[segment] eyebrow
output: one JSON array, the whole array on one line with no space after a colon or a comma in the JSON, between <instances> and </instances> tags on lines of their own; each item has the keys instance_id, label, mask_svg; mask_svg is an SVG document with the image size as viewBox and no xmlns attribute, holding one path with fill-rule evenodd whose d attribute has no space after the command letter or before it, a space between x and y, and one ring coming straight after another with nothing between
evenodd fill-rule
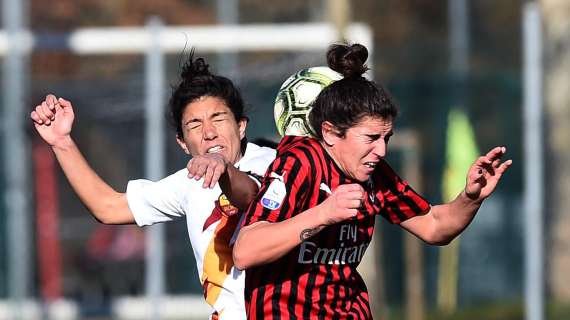
<instances>
[{"instance_id":1,"label":"eyebrow","mask_svg":"<svg viewBox=\"0 0 570 320\"><path fill-rule=\"evenodd\" d=\"M378 137L378 138L382 136L380 133L365 133L364 135L368 137ZM390 132L386 133L385 137L391 137L394 133L394 132L392 129Z\"/></svg>"},{"instance_id":2,"label":"eyebrow","mask_svg":"<svg viewBox=\"0 0 570 320\"><path fill-rule=\"evenodd\" d=\"M226 115L229 113L226 111L219 111L221 112L216 112L211 115L210 118L214 118L220 116ZM192 124L190 123L202 122L202 120L198 118L192 118L185 122L185 125Z\"/></svg>"}]
</instances>

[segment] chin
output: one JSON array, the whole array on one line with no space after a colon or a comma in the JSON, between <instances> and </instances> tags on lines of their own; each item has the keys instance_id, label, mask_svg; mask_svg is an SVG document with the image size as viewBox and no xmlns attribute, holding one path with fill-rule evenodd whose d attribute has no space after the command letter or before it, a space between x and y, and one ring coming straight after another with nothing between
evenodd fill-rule
<instances>
[{"instance_id":1,"label":"chin","mask_svg":"<svg viewBox=\"0 0 570 320\"><path fill-rule=\"evenodd\" d=\"M365 174L356 179L361 182L367 182L370 178L373 175L371 174Z\"/></svg>"}]
</instances>

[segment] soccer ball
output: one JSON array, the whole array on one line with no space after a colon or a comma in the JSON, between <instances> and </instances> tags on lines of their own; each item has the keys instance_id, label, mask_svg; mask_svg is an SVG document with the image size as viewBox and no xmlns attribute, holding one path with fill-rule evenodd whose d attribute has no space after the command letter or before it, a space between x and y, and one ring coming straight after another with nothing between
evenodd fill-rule
<instances>
[{"instance_id":1,"label":"soccer ball","mask_svg":"<svg viewBox=\"0 0 570 320\"><path fill-rule=\"evenodd\" d=\"M333 82L341 79L342 75L327 67L313 67L304 69L290 76L282 85L278 92L274 106L274 116L278 132L282 136L286 135L307 136L311 133L308 117L313 102L323 88L327 86Z\"/></svg>"}]
</instances>

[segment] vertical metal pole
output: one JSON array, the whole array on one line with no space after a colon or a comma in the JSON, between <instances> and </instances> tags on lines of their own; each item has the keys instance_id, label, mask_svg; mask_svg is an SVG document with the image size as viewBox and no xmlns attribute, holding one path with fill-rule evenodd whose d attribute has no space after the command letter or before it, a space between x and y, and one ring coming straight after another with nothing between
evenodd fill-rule
<instances>
[{"instance_id":1,"label":"vertical metal pole","mask_svg":"<svg viewBox=\"0 0 570 320\"><path fill-rule=\"evenodd\" d=\"M165 64L160 44L160 35L162 24L158 18L154 17L148 20L147 26L152 40L146 55L145 73L146 77L145 118L145 172L148 179L157 180L164 176L164 156L165 152L164 143L164 121L163 117ZM164 225L158 224L147 229L146 236L146 293L150 306L149 319L157 320L161 318L161 300L165 290L164 285Z\"/></svg>"},{"instance_id":2,"label":"vertical metal pole","mask_svg":"<svg viewBox=\"0 0 570 320\"><path fill-rule=\"evenodd\" d=\"M448 0L448 15L450 32L449 43L451 56L450 69L452 73L465 76L468 70L469 42L469 34L468 30L469 22L469 18L467 0Z\"/></svg>"},{"instance_id":3,"label":"vertical metal pole","mask_svg":"<svg viewBox=\"0 0 570 320\"><path fill-rule=\"evenodd\" d=\"M351 5L350 1L346 0L327 0L327 5L328 17L331 23L335 26L337 33L337 40L340 41L347 40L347 28L350 23L351 17Z\"/></svg>"},{"instance_id":4,"label":"vertical metal pole","mask_svg":"<svg viewBox=\"0 0 570 320\"><path fill-rule=\"evenodd\" d=\"M543 250L543 222L542 215L544 208L543 204L544 194L543 176L544 168L542 142L543 133L542 122L543 118L542 113L543 93L542 84L543 77L542 62L542 33L540 9L536 2L525 3L523 15L524 75L524 115L523 119L524 145L524 178L525 238L525 320L542 320L544 316L544 276L543 263L544 259Z\"/></svg>"},{"instance_id":5,"label":"vertical metal pole","mask_svg":"<svg viewBox=\"0 0 570 320\"><path fill-rule=\"evenodd\" d=\"M216 8L218 24L225 25L235 25L239 24L239 0L216 0ZM230 74L234 82L239 82L239 56L237 52L233 50L230 52L218 53L218 69L220 73Z\"/></svg>"},{"instance_id":6,"label":"vertical metal pole","mask_svg":"<svg viewBox=\"0 0 570 320\"><path fill-rule=\"evenodd\" d=\"M467 0L448 0L449 42L450 60L449 69L452 86L452 108L465 108L466 85L467 75L469 67L469 34L468 30L469 22L468 5ZM439 249L438 283L437 304L439 309L449 313L455 312L457 306L459 266L460 237L457 237L452 243L445 247Z\"/></svg>"},{"instance_id":7,"label":"vertical metal pole","mask_svg":"<svg viewBox=\"0 0 570 320\"><path fill-rule=\"evenodd\" d=\"M425 309L425 299L424 278L423 274L424 266L424 259L422 242L410 233L404 232L405 264L406 276L405 280L406 314L406 320L424 320L426 312ZM422 192L421 188L422 184L421 165L421 150L417 135L412 131L399 132L402 143L403 159L403 175L414 187L417 192Z\"/></svg>"},{"instance_id":8,"label":"vertical metal pole","mask_svg":"<svg viewBox=\"0 0 570 320\"><path fill-rule=\"evenodd\" d=\"M24 13L28 2L19 0L4 0L2 10L4 28L7 34L8 52L4 59L2 102L3 106L2 126L4 174L6 185L4 196L5 206L7 214L8 256L8 290L13 309L12 319L21 319L23 315L23 303L30 293L31 265L30 227L29 197L30 193L29 184L29 142L25 135L26 101L25 87L27 70L26 65L26 45L23 34L25 23Z\"/></svg>"}]
</instances>

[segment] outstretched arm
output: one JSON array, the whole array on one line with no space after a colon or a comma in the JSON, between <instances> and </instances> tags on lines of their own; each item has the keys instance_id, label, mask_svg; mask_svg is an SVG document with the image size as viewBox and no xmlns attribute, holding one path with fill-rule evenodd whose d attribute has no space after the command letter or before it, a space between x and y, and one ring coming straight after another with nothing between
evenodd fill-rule
<instances>
[{"instance_id":1,"label":"outstretched arm","mask_svg":"<svg viewBox=\"0 0 570 320\"><path fill-rule=\"evenodd\" d=\"M97 220L105 224L130 224L135 222L134 217L128 206L126 195L116 191L100 178L89 165L71 137L71 132L74 119L73 105L68 101L49 94L42 103L36 107L30 116L38 133L43 140L50 145L60 165L70 184L83 203Z\"/></svg>"},{"instance_id":2,"label":"outstretched arm","mask_svg":"<svg viewBox=\"0 0 570 320\"><path fill-rule=\"evenodd\" d=\"M502 162L501 158L506 152L506 147L495 147L485 155L478 158L468 171L467 176L465 189L451 202L444 204L433 206L427 214L415 217L402 222L401 226L421 239L428 243L438 245L445 245L449 243L457 236L468 226L475 216L483 201L493 193L502 176L513 162L509 160Z\"/></svg>"}]
</instances>

